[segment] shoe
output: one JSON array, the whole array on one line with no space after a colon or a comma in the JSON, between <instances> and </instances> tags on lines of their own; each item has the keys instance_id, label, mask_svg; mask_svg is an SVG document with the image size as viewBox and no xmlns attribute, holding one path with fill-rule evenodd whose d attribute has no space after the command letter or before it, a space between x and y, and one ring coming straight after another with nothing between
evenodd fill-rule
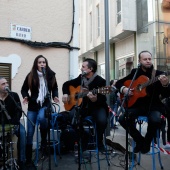
<instances>
[{"instance_id":1,"label":"shoe","mask_svg":"<svg viewBox=\"0 0 170 170\"><path fill-rule=\"evenodd\" d=\"M48 156L48 152L47 149L49 149L45 147L41 147L40 149L41 153L41 159L43 159Z\"/></svg>"},{"instance_id":2,"label":"shoe","mask_svg":"<svg viewBox=\"0 0 170 170\"><path fill-rule=\"evenodd\" d=\"M141 151L143 146L142 146L141 142L140 144L136 143L136 146L134 148L134 153L137 153Z\"/></svg>"},{"instance_id":3,"label":"shoe","mask_svg":"<svg viewBox=\"0 0 170 170\"><path fill-rule=\"evenodd\" d=\"M118 129L117 125L115 125L111 128L114 129Z\"/></svg>"},{"instance_id":4,"label":"shoe","mask_svg":"<svg viewBox=\"0 0 170 170\"><path fill-rule=\"evenodd\" d=\"M98 145L98 150L102 153L104 153L106 150L105 146L103 144L99 144L101 145Z\"/></svg>"},{"instance_id":5,"label":"shoe","mask_svg":"<svg viewBox=\"0 0 170 170\"><path fill-rule=\"evenodd\" d=\"M31 159L30 161L26 161L25 166L28 167L32 167L33 163Z\"/></svg>"},{"instance_id":6,"label":"shoe","mask_svg":"<svg viewBox=\"0 0 170 170\"><path fill-rule=\"evenodd\" d=\"M119 124L119 122L117 120L115 124L116 124L117 127Z\"/></svg>"},{"instance_id":7,"label":"shoe","mask_svg":"<svg viewBox=\"0 0 170 170\"><path fill-rule=\"evenodd\" d=\"M141 153L144 154L148 153L150 150L150 143L144 143L144 144L141 150Z\"/></svg>"},{"instance_id":8,"label":"shoe","mask_svg":"<svg viewBox=\"0 0 170 170\"><path fill-rule=\"evenodd\" d=\"M170 142L167 142L166 145L163 146L164 149L169 149L170 147Z\"/></svg>"},{"instance_id":9,"label":"shoe","mask_svg":"<svg viewBox=\"0 0 170 170\"><path fill-rule=\"evenodd\" d=\"M19 170L24 170L25 168L25 162L21 161L20 163L19 161Z\"/></svg>"}]
</instances>

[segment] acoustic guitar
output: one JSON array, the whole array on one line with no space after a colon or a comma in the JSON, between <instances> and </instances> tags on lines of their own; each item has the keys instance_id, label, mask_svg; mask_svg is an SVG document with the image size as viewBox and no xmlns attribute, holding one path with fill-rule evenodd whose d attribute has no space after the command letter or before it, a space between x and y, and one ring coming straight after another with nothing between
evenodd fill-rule
<instances>
[{"instance_id":1,"label":"acoustic guitar","mask_svg":"<svg viewBox=\"0 0 170 170\"><path fill-rule=\"evenodd\" d=\"M146 91L146 87L154 83L159 80L159 77L160 75L153 78L154 79L149 79L149 78L143 75L141 76L139 76L133 83L131 89L133 89L133 94L132 96L128 96L128 107L130 107L134 105L138 98L145 97L147 95ZM124 82L124 86L129 87L129 86L131 82L131 80L128 80ZM124 95L124 94L120 94L120 98L122 102ZM169 76L169 73L163 73L165 76L165 74L167 75L168 74Z\"/></svg>"},{"instance_id":2,"label":"acoustic guitar","mask_svg":"<svg viewBox=\"0 0 170 170\"><path fill-rule=\"evenodd\" d=\"M71 110L73 106L77 105L79 106L82 102L82 98L86 96L87 96L87 95L89 91L90 90L88 90L83 89L82 91L80 86L79 86L75 88L76 87L70 86L69 87L70 94L69 99L70 99L68 103L64 103L64 107L66 111L67 111ZM100 93L101 94L108 94L112 91L112 87L108 86L104 87L102 87L97 89L93 89L91 92L94 94Z\"/></svg>"}]
</instances>

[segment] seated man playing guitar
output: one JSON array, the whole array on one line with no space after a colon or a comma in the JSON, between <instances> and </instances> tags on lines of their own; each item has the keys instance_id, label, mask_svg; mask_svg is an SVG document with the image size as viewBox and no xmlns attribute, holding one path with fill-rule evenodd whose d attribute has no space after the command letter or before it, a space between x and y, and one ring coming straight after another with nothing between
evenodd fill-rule
<instances>
[{"instance_id":1,"label":"seated man playing guitar","mask_svg":"<svg viewBox=\"0 0 170 170\"><path fill-rule=\"evenodd\" d=\"M103 138L103 134L107 126L107 122L108 108L106 101L105 90L104 91L102 90L106 88L102 88L106 85L106 80L101 77L96 73L97 69L97 64L95 60L88 58L87 58L83 61L81 71L83 72L77 78L67 81L63 84L62 91L63 89L63 95L62 100L64 104L66 110L74 110L75 106L78 106L79 110L77 113L71 111L70 114L75 113L72 115L70 115L70 117L75 119L77 119L73 121L79 121L79 117L84 118L87 116L92 116L95 121L96 121L98 137L98 143L99 149L103 150L103 144L102 142ZM75 118L74 114L77 115ZM107 87L106 90L107 92Z\"/></svg>"},{"instance_id":2,"label":"seated man playing guitar","mask_svg":"<svg viewBox=\"0 0 170 170\"><path fill-rule=\"evenodd\" d=\"M128 129L129 134L130 134L136 143L136 147L134 149L135 154L140 151L143 153L147 153L150 149L150 145L153 138L156 133L157 128L159 128L161 123L161 117L162 113L165 113L165 108L161 101L160 96L165 97L170 96L170 87L168 78L164 72L154 69L152 62L152 54L148 51L142 51L138 57L140 66L136 75L135 81L133 83L128 93L129 86L135 74L137 69L132 69L131 73L122 79L118 80L116 84L116 88L120 90L121 96L127 94L128 97L127 104L123 106L128 108L128 118L126 119L126 113L123 113L119 118L119 122L123 128ZM148 116L148 125L147 132L144 138L136 128L135 123L135 119L139 116ZM126 120L128 121L128 128L126 125Z\"/></svg>"}]
</instances>

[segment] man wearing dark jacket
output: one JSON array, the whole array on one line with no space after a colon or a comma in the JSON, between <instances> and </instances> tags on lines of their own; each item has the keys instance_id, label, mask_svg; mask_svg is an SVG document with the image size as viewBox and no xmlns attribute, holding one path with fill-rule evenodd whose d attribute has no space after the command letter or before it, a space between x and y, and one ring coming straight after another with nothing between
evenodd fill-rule
<instances>
[{"instance_id":1,"label":"man wearing dark jacket","mask_svg":"<svg viewBox=\"0 0 170 170\"><path fill-rule=\"evenodd\" d=\"M106 101L106 96L100 93L97 89L105 86L106 85L106 81L96 73L97 69L97 64L95 60L88 58L83 61L83 62L81 70L83 72L78 77L72 80L65 82L62 89L63 90L63 94L62 101L64 102L66 110L68 109L66 108L71 108L72 111L75 105L77 105L81 108L79 112L82 118L84 118L89 115L93 117L96 122L97 127L98 139L98 143L99 149L103 149L103 144L102 142L103 138L103 134L106 128L107 124L108 107ZM71 93L73 93L74 88L75 89L79 89L78 92L80 92L81 91L84 95L80 97L79 102L74 104L73 101Z\"/></svg>"},{"instance_id":2,"label":"man wearing dark jacket","mask_svg":"<svg viewBox=\"0 0 170 170\"><path fill-rule=\"evenodd\" d=\"M119 117L119 121L123 128L128 129L128 131L136 143L136 147L134 149L135 154L140 151L143 153L147 153L150 149L150 145L153 138L156 133L156 129L160 127L161 119L161 114L165 112L163 104L161 103L160 96L165 97L169 96L170 92L170 88L169 81L167 77L162 71L155 70L152 63L152 54L148 51L142 51L138 56L140 67L137 72L135 80L131 88L128 93L128 89L129 85L135 74L137 69L132 69L131 73L127 76L116 83L116 89L117 87L122 95L129 93L128 94L128 107L127 111L129 116L127 117L125 112ZM135 119L139 116L148 116L148 125L147 132L144 138L136 128L135 123ZM126 125L126 119L128 122L128 128Z\"/></svg>"},{"instance_id":3,"label":"man wearing dark jacket","mask_svg":"<svg viewBox=\"0 0 170 170\"><path fill-rule=\"evenodd\" d=\"M4 125L4 129L9 126L11 128L13 128L14 132L14 134L21 140L18 140L18 144L19 149L18 151L19 155L18 154L19 158L20 162L19 161L20 167L20 169L22 169L24 165L24 163L26 159L25 153L26 137L25 130L24 126L20 123L20 119L22 115L21 103L19 98L18 94L14 92L10 92L10 95L6 90L7 87L9 86L6 79L5 78L0 76L0 123L3 127Z\"/></svg>"}]
</instances>

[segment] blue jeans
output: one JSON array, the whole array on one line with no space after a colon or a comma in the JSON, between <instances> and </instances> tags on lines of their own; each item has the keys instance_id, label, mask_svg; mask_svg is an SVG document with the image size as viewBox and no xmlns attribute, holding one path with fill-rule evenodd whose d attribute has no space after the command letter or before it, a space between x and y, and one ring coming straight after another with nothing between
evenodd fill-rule
<instances>
[{"instance_id":1,"label":"blue jeans","mask_svg":"<svg viewBox=\"0 0 170 170\"><path fill-rule=\"evenodd\" d=\"M28 111L27 114L28 119L29 119L36 125L36 124L37 119L39 123L41 128L44 129L46 129L48 126L48 122L46 117L45 116L46 107L42 107L44 108L39 109L39 111L35 112L37 111ZM29 120L28 120L27 121L27 143L28 145L32 145L33 141L33 138L35 130L35 126L33 126Z\"/></svg>"},{"instance_id":2,"label":"blue jeans","mask_svg":"<svg viewBox=\"0 0 170 170\"><path fill-rule=\"evenodd\" d=\"M18 145L19 143L20 142L20 146L17 147L21 149L19 151L20 153L20 161L21 161L25 162L26 158L26 153L25 149L26 143L26 135L25 128L20 122L20 141L18 139ZM14 134L18 137L19 136L18 131L19 133L19 128L17 125L14 129Z\"/></svg>"}]
</instances>

